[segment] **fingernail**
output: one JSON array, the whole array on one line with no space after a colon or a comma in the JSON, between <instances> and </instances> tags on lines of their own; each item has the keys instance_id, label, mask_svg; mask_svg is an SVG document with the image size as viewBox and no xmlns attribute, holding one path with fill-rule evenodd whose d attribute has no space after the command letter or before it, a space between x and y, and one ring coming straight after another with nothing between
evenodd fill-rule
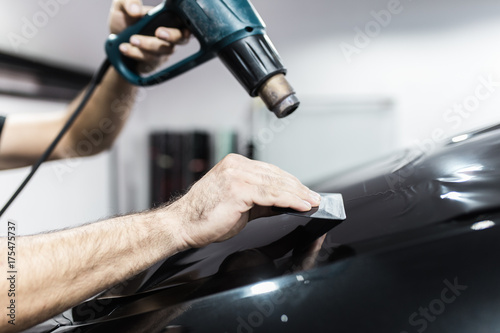
<instances>
[{"instance_id":1,"label":"fingernail","mask_svg":"<svg viewBox=\"0 0 500 333\"><path fill-rule=\"evenodd\" d=\"M314 201L319 203L321 200L321 196L317 193L313 191L310 191L310 196Z\"/></svg>"},{"instance_id":2,"label":"fingernail","mask_svg":"<svg viewBox=\"0 0 500 333\"><path fill-rule=\"evenodd\" d=\"M140 39L134 36L130 38L130 43L135 46L139 46L140 44Z\"/></svg>"},{"instance_id":3,"label":"fingernail","mask_svg":"<svg viewBox=\"0 0 500 333\"><path fill-rule=\"evenodd\" d=\"M141 10L140 6L139 5L134 3L129 6L129 13L133 15L137 15L140 14Z\"/></svg>"},{"instance_id":4,"label":"fingernail","mask_svg":"<svg viewBox=\"0 0 500 333\"><path fill-rule=\"evenodd\" d=\"M165 40L169 39L170 36L168 32L164 29L160 29L158 32L158 37Z\"/></svg>"},{"instance_id":5,"label":"fingernail","mask_svg":"<svg viewBox=\"0 0 500 333\"><path fill-rule=\"evenodd\" d=\"M304 200L303 199L304 207L305 208L308 210L310 210L312 207L312 205L308 202Z\"/></svg>"},{"instance_id":6,"label":"fingernail","mask_svg":"<svg viewBox=\"0 0 500 333\"><path fill-rule=\"evenodd\" d=\"M126 53L128 50L129 49L127 44L126 44L123 43L119 45L119 47L120 51Z\"/></svg>"}]
</instances>

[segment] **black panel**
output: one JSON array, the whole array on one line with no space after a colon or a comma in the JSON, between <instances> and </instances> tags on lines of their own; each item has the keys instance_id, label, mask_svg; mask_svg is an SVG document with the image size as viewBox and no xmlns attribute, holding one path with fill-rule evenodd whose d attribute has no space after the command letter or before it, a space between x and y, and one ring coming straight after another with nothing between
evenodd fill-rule
<instances>
[{"instance_id":1,"label":"black panel","mask_svg":"<svg viewBox=\"0 0 500 333\"><path fill-rule=\"evenodd\" d=\"M26 97L68 100L72 99L91 81L92 73L74 70L47 64L8 54L0 53L0 74L6 81L10 77L18 81L25 81L32 86L35 85L36 89L29 88L25 89L16 85L0 87L0 94L5 94Z\"/></svg>"}]
</instances>

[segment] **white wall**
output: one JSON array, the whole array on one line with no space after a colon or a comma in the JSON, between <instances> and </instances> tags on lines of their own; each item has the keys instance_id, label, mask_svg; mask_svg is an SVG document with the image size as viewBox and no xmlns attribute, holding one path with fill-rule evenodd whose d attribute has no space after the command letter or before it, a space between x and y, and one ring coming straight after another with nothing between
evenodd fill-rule
<instances>
[{"instance_id":1,"label":"white wall","mask_svg":"<svg viewBox=\"0 0 500 333\"><path fill-rule=\"evenodd\" d=\"M112 171L109 167L112 165L109 152L98 156L86 159L76 159L48 162L41 166L38 171L18 197L2 217L0 224L5 226L7 220L16 221L18 234L30 234L79 225L83 223L92 222L110 215L116 211L111 195ZM65 107L64 103L4 96L0 96L0 110L5 110L2 114L12 114L18 112L52 112L60 110ZM0 206L4 205L29 173L30 167L4 171L0 172ZM6 234L7 229L0 228L0 235Z\"/></svg>"},{"instance_id":2,"label":"white wall","mask_svg":"<svg viewBox=\"0 0 500 333\"><path fill-rule=\"evenodd\" d=\"M435 8L435 2L419 2L420 7L427 3L428 14L423 8L413 8L413 1L398 16L394 16L390 24L364 48L359 48L360 53L352 55L351 62L347 61L339 46L343 43L354 45L355 30L340 31L329 36L322 36L303 43L300 52L293 53L287 45L282 49L289 54L287 63L298 91L312 94L341 96L372 95L392 96L397 105L398 117L398 146L405 146L430 139L434 131L441 130L448 136L461 131L499 121L500 115L497 110L500 105L498 82L488 97L481 99L479 105L461 115L448 111L457 103L471 102L470 97L475 95L477 86L483 86L481 78L500 82L500 45L496 41L500 27L500 15L491 15L498 12L499 4L487 1L464 3L449 2L449 6L443 6L441 0L441 6ZM354 21L351 27L363 28L374 19L369 17L364 20ZM369 13L372 8L377 11L384 8L382 1L379 6L373 5L358 10L362 13ZM470 11L470 17L457 17L457 11ZM484 18L476 18L478 10ZM486 96L487 91L483 88L481 92Z\"/></svg>"},{"instance_id":3,"label":"white wall","mask_svg":"<svg viewBox=\"0 0 500 333\"><path fill-rule=\"evenodd\" d=\"M340 47L344 42L356 46L356 28L377 27L371 11L388 10L389 0L318 0L302 1L280 0L253 0L254 4L268 25L268 31L289 70L288 78L299 94L310 100L316 96L354 100L361 97L390 98L395 102L395 147L418 145L423 150L433 147L436 136L450 136L463 131L499 121L500 89L495 82L500 82L500 2L495 0L465 1L402 0L395 15L369 39L370 44L357 42L359 52L348 62ZM131 119L118 143L118 152L122 177L129 180L120 193L126 197L119 198L121 209L141 209L147 205L147 193L146 136L149 130L164 127L177 128L228 127L246 130L251 100L217 59L173 80L143 92ZM105 22L110 1L88 0L84 1L69 1L34 38L20 48L20 54L31 55L81 68L95 69L103 57L102 45L107 33ZM11 8L0 13L1 29L20 32L21 19L40 11L39 1L9 2ZM3 33L0 39L0 47L7 50L13 49ZM456 103L465 105L471 111L454 112L452 108ZM494 82L489 88L483 82L488 80ZM88 198L89 192L81 197Z\"/></svg>"}]
</instances>

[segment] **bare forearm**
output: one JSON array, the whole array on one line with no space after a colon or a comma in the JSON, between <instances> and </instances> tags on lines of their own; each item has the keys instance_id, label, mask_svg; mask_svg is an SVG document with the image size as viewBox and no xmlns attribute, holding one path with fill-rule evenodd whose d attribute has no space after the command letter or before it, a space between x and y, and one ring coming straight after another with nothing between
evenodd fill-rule
<instances>
[{"instance_id":1,"label":"bare forearm","mask_svg":"<svg viewBox=\"0 0 500 333\"><path fill-rule=\"evenodd\" d=\"M105 221L73 229L42 235L20 237L17 242L18 279L16 297L17 313L15 326L9 325L5 319L0 322L0 331L16 331L27 328L52 317L102 291L144 270L159 260L177 252L181 243L172 235L176 224L166 210L162 210L115 218ZM2 291L0 295L1 304L7 304L6 281L1 281Z\"/></svg>"},{"instance_id":2,"label":"bare forearm","mask_svg":"<svg viewBox=\"0 0 500 333\"><path fill-rule=\"evenodd\" d=\"M134 103L137 88L125 81L114 69L110 68L86 106L69 131L63 138L49 159L55 159L69 157L79 157L97 154L109 148L120 132L129 116ZM34 163L47 148L62 128L64 124L79 104L83 96L83 91L67 108L65 112L59 112L47 114L19 114L9 115L4 127L0 144L0 169L25 166Z\"/></svg>"},{"instance_id":3,"label":"bare forearm","mask_svg":"<svg viewBox=\"0 0 500 333\"><path fill-rule=\"evenodd\" d=\"M109 148L112 144L120 132L128 118L131 110L134 104L137 88L130 84L115 71L114 68L109 68L102 81L62 142L56 154L55 158L93 155ZM83 91L69 106L65 119L67 119L80 103L83 96Z\"/></svg>"}]
</instances>

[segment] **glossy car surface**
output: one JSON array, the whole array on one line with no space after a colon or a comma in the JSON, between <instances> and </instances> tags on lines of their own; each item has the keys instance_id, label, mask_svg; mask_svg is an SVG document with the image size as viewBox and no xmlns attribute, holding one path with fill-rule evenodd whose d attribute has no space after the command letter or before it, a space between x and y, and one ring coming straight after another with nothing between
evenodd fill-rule
<instances>
[{"instance_id":1,"label":"glossy car surface","mask_svg":"<svg viewBox=\"0 0 500 333\"><path fill-rule=\"evenodd\" d=\"M253 221L237 236L225 242L178 254L158 264L134 279L125 282L95 298L29 331L36 332L339 332L500 332L500 269L497 258L500 248L500 125L490 128L456 137L430 152L408 151L335 177L314 188L318 192L341 192L345 202L347 218L344 222L312 219L283 215Z\"/></svg>"}]
</instances>

